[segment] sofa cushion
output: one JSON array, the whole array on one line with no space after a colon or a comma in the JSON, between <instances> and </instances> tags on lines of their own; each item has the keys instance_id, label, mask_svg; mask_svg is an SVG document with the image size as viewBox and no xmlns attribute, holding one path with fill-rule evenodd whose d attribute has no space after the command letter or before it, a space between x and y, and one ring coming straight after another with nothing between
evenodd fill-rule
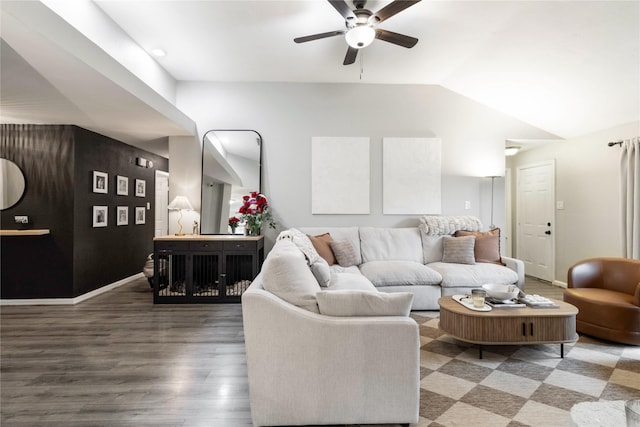
<instances>
[{"instance_id":1,"label":"sofa cushion","mask_svg":"<svg viewBox=\"0 0 640 427\"><path fill-rule=\"evenodd\" d=\"M432 262L438 262L442 261L443 251L443 241L445 236L441 235L429 235L421 231L421 236L423 251L423 260L424 264L428 264Z\"/></svg>"},{"instance_id":2,"label":"sofa cushion","mask_svg":"<svg viewBox=\"0 0 640 427\"><path fill-rule=\"evenodd\" d=\"M334 240L330 242L330 246L339 265L344 267L348 267L357 265L357 255L353 246L348 239L342 239L340 240Z\"/></svg>"},{"instance_id":3,"label":"sofa cushion","mask_svg":"<svg viewBox=\"0 0 640 427\"><path fill-rule=\"evenodd\" d=\"M332 238L329 233L325 233L320 235L314 236L308 236L314 247L320 256L326 260L329 265L332 265L336 263L336 260L330 245Z\"/></svg>"},{"instance_id":4,"label":"sofa cushion","mask_svg":"<svg viewBox=\"0 0 640 427\"><path fill-rule=\"evenodd\" d=\"M466 287L479 287L486 283L505 284L514 284L518 282L518 274L514 271L506 267L500 265L487 263L480 263L472 265L466 264L456 264L440 262L429 263L428 266L442 275L441 288Z\"/></svg>"},{"instance_id":5,"label":"sofa cushion","mask_svg":"<svg viewBox=\"0 0 640 427\"><path fill-rule=\"evenodd\" d=\"M443 253L442 262L447 263L470 264L475 264L474 248L476 236L453 237L449 236L443 236Z\"/></svg>"},{"instance_id":6,"label":"sofa cushion","mask_svg":"<svg viewBox=\"0 0 640 427\"><path fill-rule=\"evenodd\" d=\"M476 236L474 250L475 262L479 262L494 263L504 265L502 262L500 248L500 228L496 228L485 232L456 231L455 235L456 237L473 235Z\"/></svg>"},{"instance_id":7,"label":"sofa cushion","mask_svg":"<svg viewBox=\"0 0 640 427\"><path fill-rule=\"evenodd\" d=\"M409 316L414 294L408 292L388 293L383 293L375 291L345 291L321 291L316 294L320 313L325 315L334 316Z\"/></svg>"},{"instance_id":8,"label":"sofa cushion","mask_svg":"<svg viewBox=\"0 0 640 427\"><path fill-rule=\"evenodd\" d=\"M396 260L411 261L423 263L422 247L419 230L415 227L407 228L394 228L360 227L360 233L362 258L363 262Z\"/></svg>"},{"instance_id":9,"label":"sofa cushion","mask_svg":"<svg viewBox=\"0 0 640 427\"><path fill-rule=\"evenodd\" d=\"M343 273L338 273L336 274L332 274L332 277L329 290L355 290L376 291L375 286L371 282L371 281L361 274Z\"/></svg>"},{"instance_id":10,"label":"sofa cushion","mask_svg":"<svg viewBox=\"0 0 640 427\"><path fill-rule=\"evenodd\" d=\"M441 282L442 276L437 272L419 262L407 261L372 261L360 265L360 269L363 275L371 281L376 286L424 285L435 285Z\"/></svg>"},{"instance_id":11,"label":"sofa cushion","mask_svg":"<svg viewBox=\"0 0 640 427\"><path fill-rule=\"evenodd\" d=\"M278 240L264 262L261 272L263 277L263 286L265 290L292 304L310 311L319 312L315 295L321 289L310 269L303 254L294 243L289 240Z\"/></svg>"}]
</instances>

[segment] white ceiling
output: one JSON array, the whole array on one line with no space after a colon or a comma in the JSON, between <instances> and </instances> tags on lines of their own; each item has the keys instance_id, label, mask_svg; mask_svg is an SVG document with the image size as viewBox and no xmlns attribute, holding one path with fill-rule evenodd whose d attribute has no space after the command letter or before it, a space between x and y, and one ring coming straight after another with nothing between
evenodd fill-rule
<instances>
[{"instance_id":1,"label":"white ceiling","mask_svg":"<svg viewBox=\"0 0 640 427\"><path fill-rule=\"evenodd\" d=\"M293 42L294 37L342 29L345 21L326 0L193 1L151 0L95 0L96 4L144 49L163 48L168 54L156 60L177 80L215 81L306 82L333 82L440 85L564 138L569 138L640 119L640 1L448 1L424 0L382 23L379 27L420 38L412 50L376 40L361 52L355 65L342 66L347 44L341 36L299 44ZM375 12L390 1L370 0L366 7ZM38 70L48 80L47 73L55 73L56 62L51 62L51 71ZM6 105L3 101L2 119L6 120ZM4 72L6 55L3 51L2 58Z\"/></svg>"}]
</instances>

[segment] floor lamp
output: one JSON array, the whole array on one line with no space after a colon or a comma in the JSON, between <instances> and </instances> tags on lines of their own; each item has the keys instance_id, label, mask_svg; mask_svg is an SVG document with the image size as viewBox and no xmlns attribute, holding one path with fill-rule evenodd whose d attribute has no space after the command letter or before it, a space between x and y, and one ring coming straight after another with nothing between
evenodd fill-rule
<instances>
[{"instance_id":1,"label":"floor lamp","mask_svg":"<svg viewBox=\"0 0 640 427\"><path fill-rule=\"evenodd\" d=\"M497 178L500 176L490 176L491 180L491 200L490 213L491 223L489 227L490 230L493 230L497 227L494 223L494 184L495 178Z\"/></svg>"},{"instance_id":2,"label":"floor lamp","mask_svg":"<svg viewBox=\"0 0 640 427\"><path fill-rule=\"evenodd\" d=\"M184 196L176 196L172 202L168 206L168 210L179 210L180 214L178 221L179 228L179 232L174 235L183 236L184 234L182 231L182 222L181 224L182 216L182 210L194 210L188 199Z\"/></svg>"}]
</instances>

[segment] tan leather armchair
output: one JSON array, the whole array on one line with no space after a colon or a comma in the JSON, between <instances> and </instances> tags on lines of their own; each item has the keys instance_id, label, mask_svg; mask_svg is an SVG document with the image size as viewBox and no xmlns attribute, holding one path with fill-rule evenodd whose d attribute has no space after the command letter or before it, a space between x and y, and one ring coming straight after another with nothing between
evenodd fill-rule
<instances>
[{"instance_id":1,"label":"tan leather armchair","mask_svg":"<svg viewBox=\"0 0 640 427\"><path fill-rule=\"evenodd\" d=\"M568 288L564 292L564 300L580 309L576 321L576 328L578 332L604 339L625 344L640 345L640 260L636 260L620 258L594 258L581 261L572 266L568 272Z\"/></svg>"}]
</instances>

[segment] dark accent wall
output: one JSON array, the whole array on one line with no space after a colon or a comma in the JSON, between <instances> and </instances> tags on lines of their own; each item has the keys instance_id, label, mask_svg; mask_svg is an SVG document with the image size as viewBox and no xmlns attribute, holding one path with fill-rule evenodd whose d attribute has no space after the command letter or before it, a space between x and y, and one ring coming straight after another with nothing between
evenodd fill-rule
<instances>
[{"instance_id":1,"label":"dark accent wall","mask_svg":"<svg viewBox=\"0 0 640 427\"><path fill-rule=\"evenodd\" d=\"M69 125L1 125L0 157L14 161L22 170L26 181L25 194L15 206L1 212L0 223L2 229L15 229L13 215L29 215L31 228L46 228L51 230L51 235L32 237L4 237L0 239L1 298L68 298L78 296L140 272L147 255L152 252L154 230L155 170L168 171L167 159L84 129ZM92 193L93 170L108 173L108 194ZM107 227L94 228L91 222L94 205L108 206ZM116 175L129 177L129 196L116 196ZM129 225L116 226L116 206L129 206ZM135 197L135 179L146 180L146 197ZM135 210L136 206L145 207L146 220L144 225L135 225ZM136 166L136 157L143 157L154 162L153 169Z\"/></svg>"}]
</instances>

